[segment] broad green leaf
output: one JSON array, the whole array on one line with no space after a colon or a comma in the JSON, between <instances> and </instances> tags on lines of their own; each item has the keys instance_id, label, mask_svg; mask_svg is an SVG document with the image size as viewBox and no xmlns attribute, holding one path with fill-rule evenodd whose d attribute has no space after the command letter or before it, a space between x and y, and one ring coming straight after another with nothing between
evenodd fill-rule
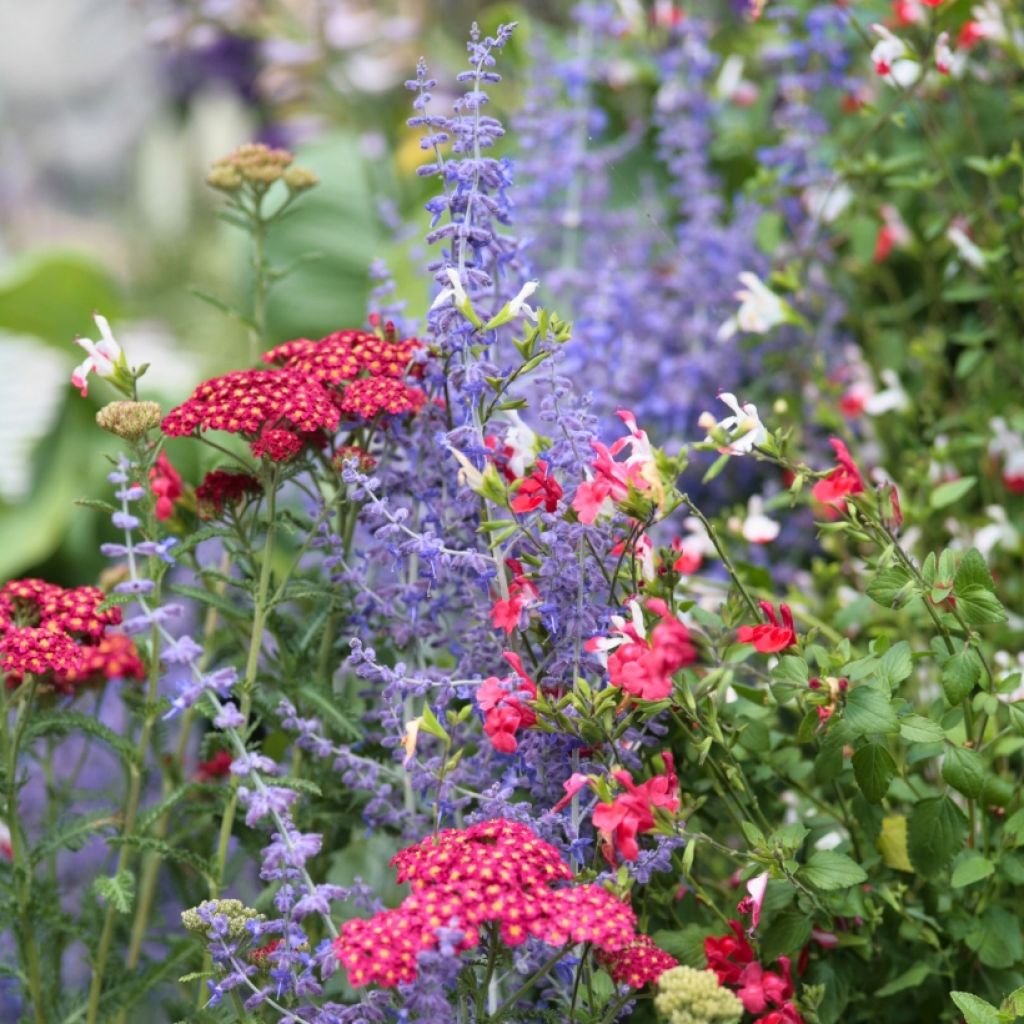
<instances>
[{"instance_id":1,"label":"broad green leaf","mask_svg":"<svg viewBox=\"0 0 1024 1024\"><path fill-rule=\"evenodd\" d=\"M948 796L924 799L913 809L908 820L907 846L910 859L915 869L927 878L941 873L963 846L967 829L967 822L963 813Z\"/></svg>"},{"instance_id":2,"label":"broad green leaf","mask_svg":"<svg viewBox=\"0 0 1024 1024\"><path fill-rule=\"evenodd\" d=\"M954 592L959 594L973 586L980 586L992 593L995 593L995 585L985 559L977 549L971 548L963 556L956 571L954 579Z\"/></svg>"},{"instance_id":3,"label":"broad green leaf","mask_svg":"<svg viewBox=\"0 0 1024 1024\"><path fill-rule=\"evenodd\" d=\"M855 777L863 795L871 803L880 803L887 793L891 782L896 773L896 763L887 749L879 743L872 743L863 747L854 754L852 761Z\"/></svg>"},{"instance_id":4,"label":"broad green leaf","mask_svg":"<svg viewBox=\"0 0 1024 1024\"><path fill-rule=\"evenodd\" d=\"M899 732L899 723L888 696L871 686L863 685L855 688L849 693L843 718L854 732L859 735L887 734Z\"/></svg>"},{"instance_id":5,"label":"broad green leaf","mask_svg":"<svg viewBox=\"0 0 1024 1024\"><path fill-rule=\"evenodd\" d=\"M910 988L917 988L932 972L931 966L923 962L918 962L878 990L874 994L876 998L885 998Z\"/></svg>"},{"instance_id":6,"label":"broad green leaf","mask_svg":"<svg viewBox=\"0 0 1024 1024\"><path fill-rule=\"evenodd\" d=\"M964 588L962 592L956 595L958 606L966 622L971 625L981 625L1005 621L1007 617L1002 605L997 597L985 587L980 585L972 585Z\"/></svg>"},{"instance_id":7,"label":"broad green leaf","mask_svg":"<svg viewBox=\"0 0 1024 1024\"><path fill-rule=\"evenodd\" d=\"M887 608L896 607L900 602L897 598L911 582L911 576L903 567L893 566L878 571L868 585L866 589L867 595L877 603Z\"/></svg>"},{"instance_id":8,"label":"broad green leaf","mask_svg":"<svg viewBox=\"0 0 1024 1024\"><path fill-rule=\"evenodd\" d=\"M1002 1024L997 1008L979 997L966 992L952 991L950 997L963 1014L966 1024Z\"/></svg>"},{"instance_id":9,"label":"broad green leaf","mask_svg":"<svg viewBox=\"0 0 1024 1024\"><path fill-rule=\"evenodd\" d=\"M934 509L944 508L954 503L967 494L977 482L977 478L973 476L968 476L939 485L931 494L929 501L930 507Z\"/></svg>"},{"instance_id":10,"label":"broad green leaf","mask_svg":"<svg viewBox=\"0 0 1024 1024\"><path fill-rule=\"evenodd\" d=\"M990 876L995 870L993 863L981 854L974 852L969 852L960 858L954 866L951 877L951 885L955 888L960 888L973 884Z\"/></svg>"},{"instance_id":11,"label":"broad green leaf","mask_svg":"<svg viewBox=\"0 0 1024 1024\"><path fill-rule=\"evenodd\" d=\"M961 747L950 747L944 756L941 771L943 779L951 786L970 798L976 798L982 795L986 780L986 770L984 761L976 751Z\"/></svg>"},{"instance_id":12,"label":"broad green leaf","mask_svg":"<svg viewBox=\"0 0 1024 1024\"><path fill-rule=\"evenodd\" d=\"M1010 968L1024 957L1024 949L1019 918L1008 910L999 906L989 906L983 913L973 929L965 938L967 945L978 953L978 957L985 966L999 969Z\"/></svg>"},{"instance_id":13,"label":"broad green leaf","mask_svg":"<svg viewBox=\"0 0 1024 1024\"><path fill-rule=\"evenodd\" d=\"M807 943L811 933L811 921L808 915L796 909L789 909L777 914L761 936L761 953L766 962L772 962L781 955L794 955Z\"/></svg>"},{"instance_id":14,"label":"broad green leaf","mask_svg":"<svg viewBox=\"0 0 1024 1024\"><path fill-rule=\"evenodd\" d=\"M876 675L883 680L892 688L910 676L913 668L913 660L910 644L906 641L899 641L882 656L876 668Z\"/></svg>"},{"instance_id":15,"label":"broad green leaf","mask_svg":"<svg viewBox=\"0 0 1024 1024\"><path fill-rule=\"evenodd\" d=\"M977 654L970 648L965 648L947 659L942 667L942 684L945 695L950 704L955 706L959 704L971 693L981 674L982 666Z\"/></svg>"},{"instance_id":16,"label":"broad green leaf","mask_svg":"<svg viewBox=\"0 0 1024 1024\"><path fill-rule=\"evenodd\" d=\"M830 891L847 888L867 880L867 875L863 868L847 855L832 851L817 851L810 857L805 865L800 869L799 874L802 880L822 891Z\"/></svg>"},{"instance_id":17,"label":"broad green leaf","mask_svg":"<svg viewBox=\"0 0 1024 1024\"><path fill-rule=\"evenodd\" d=\"M944 731L938 723L919 715L910 714L899 720L901 738L910 743L929 743L942 742L945 737Z\"/></svg>"}]
</instances>

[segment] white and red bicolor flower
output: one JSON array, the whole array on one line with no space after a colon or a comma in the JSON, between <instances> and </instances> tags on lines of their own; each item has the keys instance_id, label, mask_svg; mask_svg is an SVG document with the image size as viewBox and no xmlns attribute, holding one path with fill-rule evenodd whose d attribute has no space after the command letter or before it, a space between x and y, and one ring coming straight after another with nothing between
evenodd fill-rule
<instances>
[{"instance_id":1,"label":"white and red bicolor flower","mask_svg":"<svg viewBox=\"0 0 1024 1024\"><path fill-rule=\"evenodd\" d=\"M13 861L13 853L12 838L10 830L6 822L0 819L0 856Z\"/></svg>"},{"instance_id":2,"label":"white and red bicolor flower","mask_svg":"<svg viewBox=\"0 0 1024 1024\"><path fill-rule=\"evenodd\" d=\"M738 903L737 910L738 914L751 914L751 923L748 932L753 932L758 928L762 909L766 893L769 876L768 871L747 880L746 886L747 896Z\"/></svg>"},{"instance_id":3,"label":"white and red bicolor flower","mask_svg":"<svg viewBox=\"0 0 1024 1024\"><path fill-rule=\"evenodd\" d=\"M94 313L93 318L100 333L100 341L77 337L75 342L87 352L87 358L72 371L71 380L73 385L79 389L83 397L87 396L89 372L94 372L102 378L110 378L127 369L123 351L113 335L108 320L99 313Z\"/></svg>"},{"instance_id":4,"label":"white and red bicolor flower","mask_svg":"<svg viewBox=\"0 0 1024 1024\"><path fill-rule=\"evenodd\" d=\"M1005 486L1011 493L1024 494L1024 436L1010 428L1002 417L995 417L989 422L994 435L988 445L989 455L1002 461L1002 479Z\"/></svg>"},{"instance_id":5,"label":"white and red bicolor flower","mask_svg":"<svg viewBox=\"0 0 1024 1024\"><path fill-rule=\"evenodd\" d=\"M898 209L891 204L883 204L880 209L881 223L876 241L873 257L874 263L880 263L886 260L894 249L903 249L910 245L912 241L911 232L903 220Z\"/></svg>"},{"instance_id":6,"label":"white and red bicolor flower","mask_svg":"<svg viewBox=\"0 0 1024 1024\"><path fill-rule=\"evenodd\" d=\"M611 511L615 503L626 498L631 486L637 491L649 494L660 506L664 500L664 487L657 468L654 451L646 432L640 429L632 412L621 409L616 412L627 427L629 433L615 441L610 447L596 441L591 442L596 456L591 465L593 475L579 484L571 505L583 523L592 524L601 514ZM624 460L616 459L624 452L629 452Z\"/></svg>"},{"instance_id":7,"label":"white and red bicolor flower","mask_svg":"<svg viewBox=\"0 0 1024 1024\"><path fill-rule=\"evenodd\" d=\"M704 429L726 435L729 444L719 449L722 454L739 455L749 454L755 447L764 443L769 437L768 431L759 418L756 406L751 403L740 404L734 394L727 392L720 392L718 398L732 410L733 415L716 422L713 415L709 413L703 413L697 424ZM704 443L714 443L715 439L708 435Z\"/></svg>"},{"instance_id":8,"label":"white and red bicolor flower","mask_svg":"<svg viewBox=\"0 0 1024 1024\"><path fill-rule=\"evenodd\" d=\"M876 74L892 86L900 88L909 88L917 81L921 73L921 68L904 41L881 24L872 24L872 31L880 38L870 53Z\"/></svg>"},{"instance_id":9,"label":"white and red bicolor flower","mask_svg":"<svg viewBox=\"0 0 1024 1024\"><path fill-rule=\"evenodd\" d=\"M987 260L985 254L969 237L967 224L963 219L958 217L952 221L946 232L946 237L955 247L958 255L963 262L976 269L981 270L985 268Z\"/></svg>"},{"instance_id":10,"label":"white and red bicolor flower","mask_svg":"<svg viewBox=\"0 0 1024 1024\"><path fill-rule=\"evenodd\" d=\"M748 271L738 274L738 280L745 286L734 294L741 304L736 314L720 326L717 335L718 340L727 340L740 331L747 333L766 334L775 327L792 320L789 305L764 284L754 273Z\"/></svg>"},{"instance_id":11,"label":"white and red bicolor flower","mask_svg":"<svg viewBox=\"0 0 1024 1024\"><path fill-rule=\"evenodd\" d=\"M764 503L760 495L752 495L748 502L747 514L742 521L734 523L743 537L748 543L765 544L774 541L778 536L781 529L780 524L766 515L763 510Z\"/></svg>"}]
</instances>

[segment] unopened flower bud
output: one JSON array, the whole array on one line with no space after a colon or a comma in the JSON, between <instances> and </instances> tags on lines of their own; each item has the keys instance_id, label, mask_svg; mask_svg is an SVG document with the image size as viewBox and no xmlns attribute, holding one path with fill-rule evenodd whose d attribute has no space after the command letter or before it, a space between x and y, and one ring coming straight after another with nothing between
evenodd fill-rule
<instances>
[{"instance_id":1,"label":"unopened flower bud","mask_svg":"<svg viewBox=\"0 0 1024 1024\"><path fill-rule=\"evenodd\" d=\"M97 412L96 421L100 427L126 440L136 441L143 437L149 430L159 425L162 418L162 409L156 402L119 400L109 403Z\"/></svg>"},{"instance_id":2,"label":"unopened flower bud","mask_svg":"<svg viewBox=\"0 0 1024 1024\"><path fill-rule=\"evenodd\" d=\"M306 168L300 167L290 167L283 175L285 184L291 191L296 192L307 190L314 187L319 184L319 179L315 173Z\"/></svg>"},{"instance_id":3,"label":"unopened flower bud","mask_svg":"<svg viewBox=\"0 0 1024 1024\"><path fill-rule=\"evenodd\" d=\"M223 164L217 164L212 167L206 178L207 184L214 188L227 192L234 192L243 185L243 178L235 167Z\"/></svg>"},{"instance_id":4,"label":"unopened flower bud","mask_svg":"<svg viewBox=\"0 0 1024 1024\"><path fill-rule=\"evenodd\" d=\"M787 414L789 410L788 401L784 398L780 397L775 400L773 404L773 412L777 415L781 416Z\"/></svg>"},{"instance_id":5,"label":"unopened flower bud","mask_svg":"<svg viewBox=\"0 0 1024 1024\"><path fill-rule=\"evenodd\" d=\"M226 919L228 939L237 940L248 934L248 921L265 921L265 916L236 899L214 899L204 901L196 907L181 912L182 925L190 932L206 935L210 934L211 922L214 917Z\"/></svg>"}]
</instances>

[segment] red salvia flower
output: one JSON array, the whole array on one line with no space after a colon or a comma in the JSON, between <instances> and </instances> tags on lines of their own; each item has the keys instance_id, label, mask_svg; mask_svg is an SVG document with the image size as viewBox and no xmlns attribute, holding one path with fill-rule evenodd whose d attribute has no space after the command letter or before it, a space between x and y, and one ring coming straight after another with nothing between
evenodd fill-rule
<instances>
[{"instance_id":1,"label":"red salvia flower","mask_svg":"<svg viewBox=\"0 0 1024 1024\"><path fill-rule=\"evenodd\" d=\"M627 861L635 861L640 853L636 835L655 829L654 808L660 808L674 813L679 807L678 780L674 771L674 761L671 752L665 752L661 755L665 763L665 773L653 776L641 785L636 785L628 771L620 770L613 773L613 777L625 788L626 792L618 794L611 803L598 803L593 814L593 823L604 839L603 852L610 864L615 864L617 852Z\"/></svg>"},{"instance_id":2,"label":"red salvia flower","mask_svg":"<svg viewBox=\"0 0 1024 1024\"><path fill-rule=\"evenodd\" d=\"M181 476L172 465L165 452L160 452L154 465L149 472L151 490L157 499L155 509L156 518L161 521L170 518L173 513L174 503L181 497L183 492Z\"/></svg>"},{"instance_id":3,"label":"red salvia flower","mask_svg":"<svg viewBox=\"0 0 1024 1024\"><path fill-rule=\"evenodd\" d=\"M752 643L756 650L762 653L772 653L784 650L796 644L797 640L791 608L785 604L779 605L782 620L780 624L774 608L769 602L761 601L760 606L771 623L752 626L741 626L736 633L740 643Z\"/></svg>"},{"instance_id":4,"label":"red salvia flower","mask_svg":"<svg viewBox=\"0 0 1024 1024\"><path fill-rule=\"evenodd\" d=\"M552 514L556 511L563 492L557 480L548 474L548 464L543 460L537 460L536 465L531 475L522 481L510 506L514 512L523 513L535 510L543 504L546 511Z\"/></svg>"},{"instance_id":5,"label":"red salvia flower","mask_svg":"<svg viewBox=\"0 0 1024 1024\"><path fill-rule=\"evenodd\" d=\"M812 487L812 495L821 503L834 505L841 504L847 496L862 493L864 489L863 479L845 444L839 438L831 438L830 442L836 454L838 464L829 475L819 481Z\"/></svg>"}]
</instances>

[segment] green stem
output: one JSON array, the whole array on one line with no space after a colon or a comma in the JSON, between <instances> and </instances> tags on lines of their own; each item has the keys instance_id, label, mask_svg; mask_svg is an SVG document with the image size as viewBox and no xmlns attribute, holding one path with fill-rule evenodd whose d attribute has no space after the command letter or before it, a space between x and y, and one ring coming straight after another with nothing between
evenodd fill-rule
<instances>
[{"instance_id":1,"label":"green stem","mask_svg":"<svg viewBox=\"0 0 1024 1024\"><path fill-rule=\"evenodd\" d=\"M529 991L535 983L545 976L569 951L574 943L570 941L545 962L506 1000L500 1005L494 1013L489 1015L488 1020L493 1023L501 1020L504 1015L512 1011L519 999Z\"/></svg>"},{"instance_id":2,"label":"green stem","mask_svg":"<svg viewBox=\"0 0 1024 1024\"><path fill-rule=\"evenodd\" d=\"M8 735L8 713L9 703L5 702L0 732L5 750L6 789L5 814L11 837L11 859L16 882L18 914L15 930L20 959L27 967L29 995L36 1024L46 1024L38 944L35 937L32 898L33 870L18 807L17 762L27 720L27 712L33 701L38 683L34 677L28 676L14 693L18 703L13 732Z\"/></svg>"}]
</instances>

